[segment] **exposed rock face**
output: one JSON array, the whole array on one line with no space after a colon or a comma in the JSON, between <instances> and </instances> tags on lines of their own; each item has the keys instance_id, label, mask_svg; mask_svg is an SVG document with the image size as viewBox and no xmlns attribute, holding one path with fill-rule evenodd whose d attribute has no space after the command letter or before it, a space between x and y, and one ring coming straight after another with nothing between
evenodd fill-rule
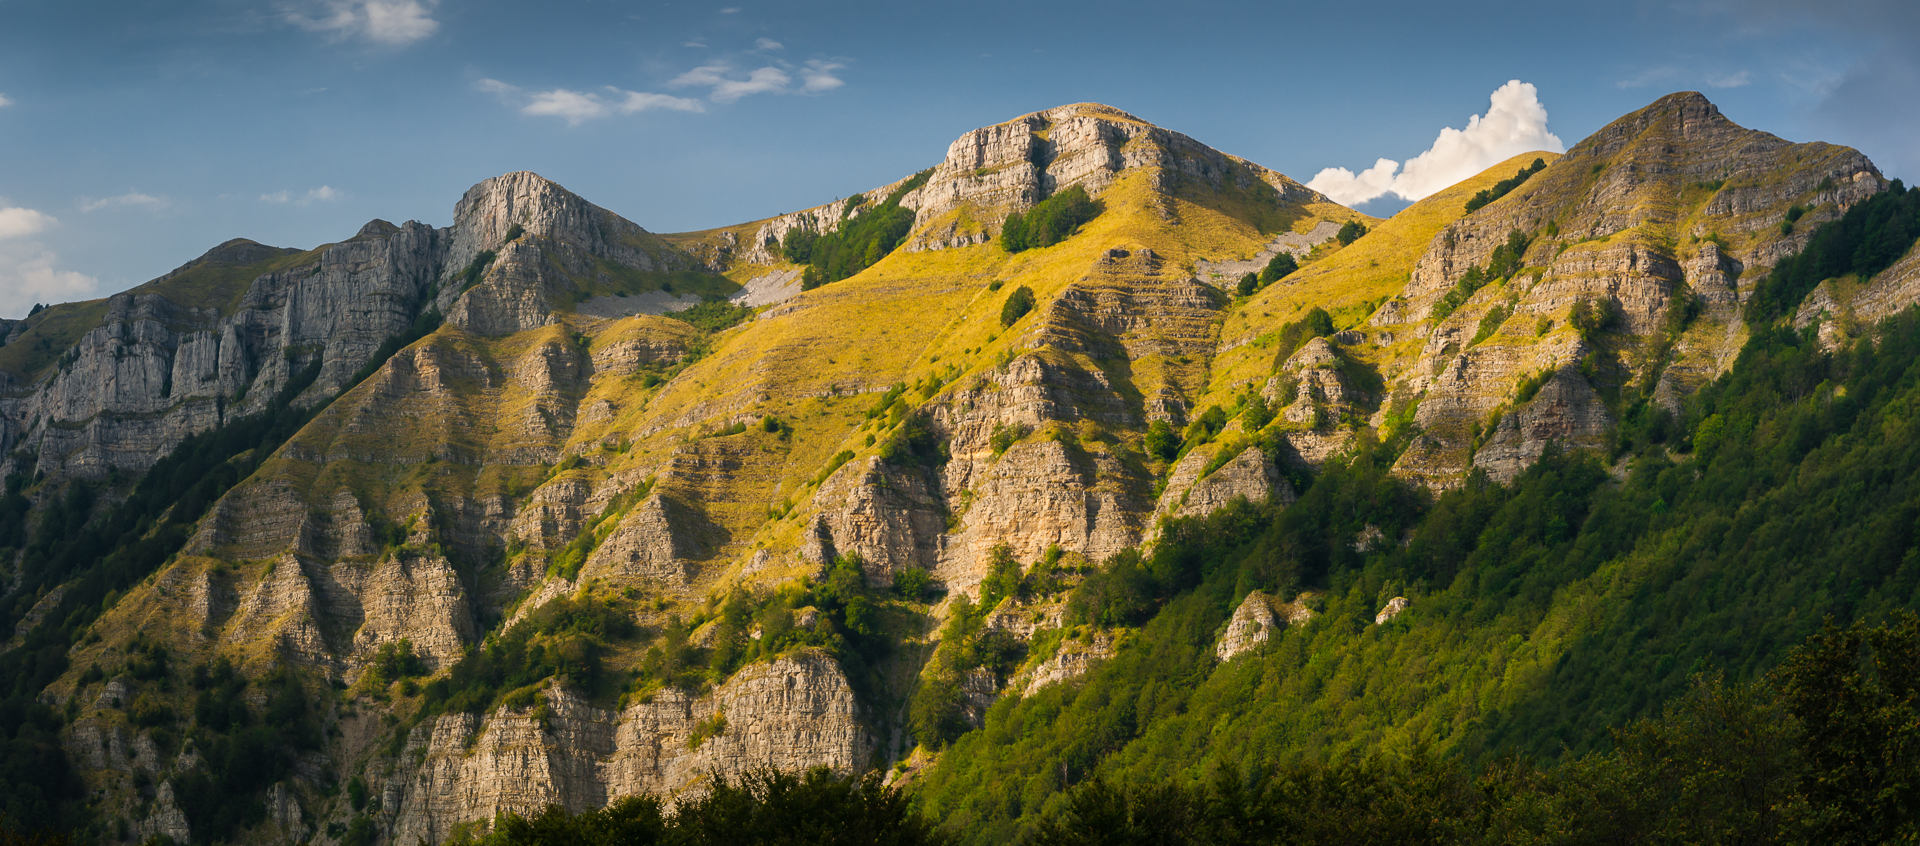
<instances>
[{"instance_id":1,"label":"exposed rock face","mask_svg":"<svg viewBox=\"0 0 1920 846\"><path fill-rule=\"evenodd\" d=\"M1410 601L1404 597L1396 596L1391 599L1376 616L1375 621L1376 625L1385 623L1395 618L1410 606Z\"/></svg>"},{"instance_id":2,"label":"exposed rock face","mask_svg":"<svg viewBox=\"0 0 1920 846\"><path fill-rule=\"evenodd\" d=\"M1555 448L1566 450L1600 448L1606 444L1613 419L1600 397L1577 370L1567 366L1553 375L1535 398L1520 409L1503 415L1497 427L1473 457L1473 466L1486 469L1490 478L1502 482L1510 481L1539 459L1547 450Z\"/></svg>"},{"instance_id":3,"label":"exposed rock face","mask_svg":"<svg viewBox=\"0 0 1920 846\"><path fill-rule=\"evenodd\" d=\"M1271 499L1280 504L1290 504L1297 497L1291 486L1282 476L1278 465L1258 446L1246 448L1206 476L1198 478L1198 473L1214 456L1214 451L1197 449L1182 459L1171 472L1156 513L1156 517L1181 517L1205 515L1224 507L1238 497L1257 504Z\"/></svg>"},{"instance_id":4,"label":"exposed rock face","mask_svg":"<svg viewBox=\"0 0 1920 846\"><path fill-rule=\"evenodd\" d=\"M1063 640L1053 655L1010 683L1009 687L1020 690L1023 696L1029 696L1048 685L1069 681L1083 675L1095 666L1116 653L1118 643L1113 632L1098 631L1085 641L1070 639Z\"/></svg>"},{"instance_id":5,"label":"exposed rock face","mask_svg":"<svg viewBox=\"0 0 1920 846\"><path fill-rule=\"evenodd\" d=\"M1516 230L1532 238L1520 264L1531 269L1502 284L1488 284L1431 328L1421 357L1409 367L1404 387L1423 396L1416 421L1427 435L1397 466L1398 473L1433 486L1455 485L1472 466L1484 466L1497 478L1508 478L1540 455L1546 438L1568 445L1591 443L1613 421L1592 391L1565 384L1585 378L1569 366L1595 353L1602 381L1617 385L1643 377L1656 360L1636 350L1657 342L1683 292L1707 306L1694 331L1676 348L1666 402L1724 369L1737 349L1740 274L1746 267L1765 267L1798 248L1812 224L1782 236L1777 227L1792 204L1811 205L1806 221L1829 221L1887 184L1866 158L1854 150L1821 144L1795 144L1732 124L1698 93L1670 95L1591 136L1506 197L1449 225L1419 259L1406 289L1407 303L1375 313L1375 324L1432 318L1436 303L1473 267L1483 267ZM1578 338L1567 319L1576 301L1595 301L1616 317L1597 347ZM1532 401L1552 406L1532 415L1488 417L1514 401L1518 382L1540 372L1554 372L1554 382ZM1500 427L1480 454L1469 449L1470 431L1476 425ZM1735 235L1736 250L1722 251L1712 238Z\"/></svg>"},{"instance_id":6,"label":"exposed rock face","mask_svg":"<svg viewBox=\"0 0 1920 846\"><path fill-rule=\"evenodd\" d=\"M816 536L824 542L809 550L816 561L824 564L831 556L858 553L864 561L870 583L883 587L892 585L893 573L903 566L932 571L936 565L946 527L944 504L937 496L937 483L930 484L929 473L891 468L875 457L845 465L824 484L815 500L824 506Z\"/></svg>"},{"instance_id":7,"label":"exposed rock face","mask_svg":"<svg viewBox=\"0 0 1920 846\"><path fill-rule=\"evenodd\" d=\"M636 582L681 587L690 585L693 574L693 559L704 557L704 548L688 531L694 521L676 500L654 493L633 509L619 525L593 552L582 571L585 578L608 577L628 583Z\"/></svg>"},{"instance_id":8,"label":"exposed rock face","mask_svg":"<svg viewBox=\"0 0 1920 846\"><path fill-rule=\"evenodd\" d=\"M23 396L0 398L0 440L11 449L25 446L33 457L26 465L13 456L0 463L0 474L23 471L97 478L112 469L142 471L189 435L266 408L294 375L317 361L321 372L298 402L309 402L337 391L387 338L411 325L428 290L445 247L438 231L413 221L399 227L374 220L353 239L307 255L242 241L228 242L165 277L108 299L99 323ZM200 286L236 268L290 261L294 263L257 277L230 301L210 302Z\"/></svg>"},{"instance_id":9,"label":"exposed rock face","mask_svg":"<svg viewBox=\"0 0 1920 846\"><path fill-rule=\"evenodd\" d=\"M1289 603L1279 603L1276 597L1257 590L1249 593L1235 610L1216 648L1217 659L1223 662L1257 647L1272 638L1277 630L1289 626L1306 624L1316 616L1307 606L1305 594Z\"/></svg>"},{"instance_id":10,"label":"exposed rock face","mask_svg":"<svg viewBox=\"0 0 1920 846\"><path fill-rule=\"evenodd\" d=\"M699 788L700 780L713 771L732 776L768 764L788 770L823 764L845 772L865 762L872 746L851 688L830 657L802 651L770 663L749 667L705 697L693 698L675 689L661 690L650 701L613 712L585 702L563 687L548 690L545 726L537 715L504 709L488 716L448 715L425 722L411 734L403 761L421 762L396 774L388 790L394 798L388 823L391 843L438 842L447 838L453 825L507 810L529 813L554 802L574 812L599 807L617 797L642 793L670 796ZM689 741L698 724L711 729L724 714L724 729L694 747Z\"/></svg>"},{"instance_id":11,"label":"exposed rock face","mask_svg":"<svg viewBox=\"0 0 1920 846\"><path fill-rule=\"evenodd\" d=\"M531 172L517 172L487 180L471 188L456 205L437 300L450 322L481 334L500 335L546 325L554 319L558 299L610 273L600 261L639 271L704 269L704 264L688 254L671 247L638 226ZM464 276L486 249L496 253L479 278L469 279Z\"/></svg>"},{"instance_id":12,"label":"exposed rock face","mask_svg":"<svg viewBox=\"0 0 1920 846\"><path fill-rule=\"evenodd\" d=\"M1217 188L1230 183L1246 188L1265 182L1287 202L1308 202L1324 198L1284 176L1221 153L1179 133L1153 126L1123 111L1096 104L1077 104L1051 109L967 133L955 141L926 184L903 198L902 204L917 209L923 229L910 240L908 249L936 249L983 243L995 234L1007 211L1021 211L1064 188L1077 184L1097 195L1123 170L1143 167L1156 169L1155 189L1169 192L1180 179L1195 179ZM953 214L965 207L972 214Z\"/></svg>"},{"instance_id":13,"label":"exposed rock face","mask_svg":"<svg viewBox=\"0 0 1920 846\"><path fill-rule=\"evenodd\" d=\"M163 836L179 843L191 842L191 830L183 811L177 807L170 781L163 781L157 788L150 815L135 826L137 836L143 840L152 837Z\"/></svg>"},{"instance_id":14,"label":"exposed rock face","mask_svg":"<svg viewBox=\"0 0 1920 846\"><path fill-rule=\"evenodd\" d=\"M1264 592L1255 590L1249 593L1235 611L1228 623L1227 628L1216 648L1216 657L1223 662L1252 649L1270 639L1278 621L1270 605L1270 598Z\"/></svg>"}]
</instances>

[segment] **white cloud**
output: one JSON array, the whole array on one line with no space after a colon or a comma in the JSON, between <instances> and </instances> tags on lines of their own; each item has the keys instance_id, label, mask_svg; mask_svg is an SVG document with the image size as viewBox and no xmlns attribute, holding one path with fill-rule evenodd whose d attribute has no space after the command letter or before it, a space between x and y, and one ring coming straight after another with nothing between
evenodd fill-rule
<instances>
[{"instance_id":1,"label":"white cloud","mask_svg":"<svg viewBox=\"0 0 1920 846\"><path fill-rule=\"evenodd\" d=\"M651 109L663 109L694 112L704 112L704 106L696 100L661 94L641 92L620 92L620 89L609 87L613 91L624 93L625 97L617 108L623 113L634 113Z\"/></svg>"},{"instance_id":2,"label":"white cloud","mask_svg":"<svg viewBox=\"0 0 1920 846\"><path fill-rule=\"evenodd\" d=\"M51 216L32 209L17 207L0 207L0 240L18 238L36 234L57 224L57 220Z\"/></svg>"},{"instance_id":3,"label":"white cloud","mask_svg":"<svg viewBox=\"0 0 1920 846\"><path fill-rule=\"evenodd\" d=\"M709 99L721 103L731 103L753 94L815 94L841 87L845 83L834 72L845 66L838 63L815 60L806 63L798 72L802 81L798 88L793 85L793 77L784 68L768 65L747 72L744 77L727 64L719 63L698 67L684 73L667 84L671 89L698 86L710 88Z\"/></svg>"},{"instance_id":4,"label":"white cloud","mask_svg":"<svg viewBox=\"0 0 1920 846\"><path fill-rule=\"evenodd\" d=\"M322 202L334 200L344 195L342 191L323 185L297 197L287 190L283 190L260 195L260 202L279 204L291 203L302 206L310 205L315 202Z\"/></svg>"},{"instance_id":5,"label":"white cloud","mask_svg":"<svg viewBox=\"0 0 1920 846\"><path fill-rule=\"evenodd\" d=\"M84 200L80 207L83 212L91 212L105 209L142 208L156 211L167 208L171 203L162 198L130 190L127 194L95 200Z\"/></svg>"},{"instance_id":6,"label":"white cloud","mask_svg":"<svg viewBox=\"0 0 1920 846\"><path fill-rule=\"evenodd\" d=\"M1465 129L1443 128L1430 148L1401 165L1389 159L1379 159L1374 166L1357 175L1344 168L1325 168L1306 185L1343 204L1355 206L1391 192L1407 200L1419 200L1474 175L1503 160L1522 153L1540 150L1564 152L1564 142L1547 130L1548 113L1540 103L1535 86L1514 79L1492 93L1488 113L1471 117Z\"/></svg>"},{"instance_id":7,"label":"white cloud","mask_svg":"<svg viewBox=\"0 0 1920 846\"><path fill-rule=\"evenodd\" d=\"M524 114L562 117L571 125L576 125L583 121L606 116L612 112L609 107L599 96L561 89L532 94L532 100L521 109Z\"/></svg>"},{"instance_id":8,"label":"white cloud","mask_svg":"<svg viewBox=\"0 0 1920 846\"><path fill-rule=\"evenodd\" d=\"M0 316L22 317L37 303L55 303L90 299L98 287L97 280L90 276L57 268L58 256L30 237L57 225L58 221L50 215L23 207L0 207Z\"/></svg>"},{"instance_id":9,"label":"white cloud","mask_svg":"<svg viewBox=\"0 0 1920 846\"><path fill-rule=\"evenodd\" d=\"M98 293L99 283L94 277L57 267L58 256L36 242L0 244L0 316L24 317L36 303L53 304L91 299Z\"/></svg>"},{"instance_id":10,"label":"white cloud","mask_svg":"<svg viewBox=\"0 0 1920 846\"><path fill-rule=\"evenodd\" d=\"M765 51L775 51L784 50L784 45L777 41L764 37L756 39L756 48Z\"/></svg>"},{"instance_id":11,"label":"white cloud","mask_svg":"<svg viewBox=\"0 0 1920 846\"><path fill-rule=\"evenodd\" d=\"M737 14L742 10L738 7L727 7L719 10L719 14Z\"/></svg>"},{"instance_id":12,"label":"white cloud","mask_svg":"<svg viewBox=\"0 0 1920 846\"><path fill-rule=\"evenodd\" d=\"M562 89L533 93L522 98L520 88L495 80L487 79L478 84L481 90L499 95L509 103L518 103L522 114L561 117L571 126L616 114L629 114L658 109L695 112L704 111L704 106L696 100L655 93L627 91L607 85L608 95Z\"/></svg>"},{"instance_id":13,"label":"white cloud","mask_svg":"<svg viewBox=\"0 0 1920 846\"><path fill-rule=\"evenodd\" d=\"M439 0L324 0L324 12L317 16L297 11L287 13L288 19L306 29L332 33L339 37L362 37L380 44L402 46L429 37L438 29L440 23L431 17L432 9Z\"/></svg>"},{"instance_id":14,"label":"white cloud","mask_svg":"<svg viewBox=\"0 0 1920 846\"><path fill-rule=\"evenodd\" d=\"M820 93L843 86L845 82L832 73L837 70L842 69L845 65L815 60L807 62L800 72L804 82L800 93Z\"/></svg>"},{"instance_id":15,"label":"white cloud","mask_svg":"<svg viewBox=\"0 0 1920 846\"><path fill-rule=\"evenodd\" d=\"M693 39L682 43L682 47L704 49L709 46L700 39Z\"/></svg>"},{"instance_id":16,"label":"white cloud","mask_svg":"<svg viewBox=\"0 0 1920 846\"><path fill-rule=\"evenodd\" d=\"M1752 81L1748 71L1743 70L1733 74L1710 74L1705 78L1708 85L1715 88L1735 88L1747 85Z\"/></svg>"},{"instance_id":17,"label":"white cloud","mask_svg":"<svg viewBox=\"0 0 1920 846\"><path fill-rule=\"evenodd\" d=\"M14 101L7 98L4 94L0 94L0 107L3 107L13 105Z\"/></svg>"}]
</instances>

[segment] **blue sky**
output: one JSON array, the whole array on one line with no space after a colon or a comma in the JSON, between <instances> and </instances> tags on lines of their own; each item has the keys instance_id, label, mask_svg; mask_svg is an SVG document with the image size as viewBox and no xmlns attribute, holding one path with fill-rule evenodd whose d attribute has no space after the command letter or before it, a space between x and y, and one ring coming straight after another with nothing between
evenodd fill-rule
<instances>
[{"instance_id":1,"label":"blue sky","mask_svg":"<svg viewBox=\"0 0 1920 846\"><path fill-rule=\"evenodd\" d=\"M1104 102L1306 181L1330 167L1361 175L1383 158L1402 166L1490 109L1490 96L1514 79L1533 87L1516 101L1545 123L1524 128L1571 144L1613 119L1673 90L1702 90L1735 121L1798 141L1822 140L1859 146L1890 176L1920 176L1920 5L1907 0L1841 0L1810 14L1797 0L1642 0L1611 4L1463 3L810 2L806 3L423 0L192 0L88 3L0 0L0 316L21 316L32 303L100 297L155 277L233 236L300 248L349 237L369 218L449 224L453 204L469 185L502 172L532 169L656 232L695 230L796 210L878 185L937 162L962 131L1078 100ZM1362 208L1384 214L1406 202L1390 192Z\"/></svg>"}]
</instances>

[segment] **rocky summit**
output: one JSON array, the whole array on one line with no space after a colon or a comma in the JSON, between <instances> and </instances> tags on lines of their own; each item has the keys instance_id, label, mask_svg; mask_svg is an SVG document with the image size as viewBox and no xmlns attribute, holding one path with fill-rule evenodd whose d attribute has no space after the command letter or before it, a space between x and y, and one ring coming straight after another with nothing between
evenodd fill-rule
<instances>
[{"instance_id":1,"label":"rocky summit","mask_svg":"<svg viewBox=\"0 0 1920 846\"><path fill-rule=\"evenodd\" d=\"M1639 638L1575 624L1602 595L1586 570L1551 584L1489 564L1473 578L1542 600L1538 614L1480 619L1444 595L1458 570L1389 568L1387 560L1452 561L1415 521L1369 516L1388 506L1432 516L1587 458L1596 486L1632 484L1635 461L1704 467L1694 398L1725 382L1755 338L1802 332L1822 351L1843 351L1920 298L1920 264L1908 240L1887 268L1822 278L1767 324L1754 298L1861 205L1897 191L1859 151L1741 128L1698 93L1677 93L1621 118L1563 153L1525 153L1382 220L1343 207L1292 179L1106 105L1066 105L964 133L927 170L816 208L710 231L656 235L532 172L487 178L456 201L450 227L373 220L350 238L305 251L234 240L153 281L101 301L56 305L7 326L0 352L0 575L10 701L51 721L14 747L59 773L14 814L79 820L101 841L430 844L474 835L498 814L593 810L629 794L683 800L756 768L877 770L981 843L1023 832L1097 767L1139 774L1143 755L1186 774L1219 756L1174 728L1173 686L1281 684L1356 644L1460 615L1502 639L1468 659L1446 651L1396 672L1457 676L1473 703L1347 679L1242 701L1237 714L1304 713L1333 701L1402 715L1379 724L1328 715L1261 750L1419 745L1475 756L1496 747L1574 639ZM1017 741L1065 724L1146 655L1187 675L1127 692L1123 727L1035 751ZM1569 744L1616 723L1554 728ZM1649 699L1604 719L1658 713Z\"/></svg>"}]
</instances>

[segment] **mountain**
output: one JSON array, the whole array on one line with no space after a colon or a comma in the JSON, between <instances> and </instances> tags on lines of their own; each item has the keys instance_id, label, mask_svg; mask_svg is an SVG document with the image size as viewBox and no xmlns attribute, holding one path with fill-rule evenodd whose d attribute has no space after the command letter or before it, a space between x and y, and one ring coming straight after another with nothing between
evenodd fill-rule
<instances>
[{"instance_id":1,"label":"mountain","mask_svg":"<svg viewBox=\"0 0 1920 846\"><path fill-rule=\"evenodd\" d=\"M1788 268L1896 193L1859 152L1738 128L1698 94L1675 94L1617 121L1564 154L1523 154L1382 221L1344 208L1284 176L1104 105L1067 105L963 134L932 168L829 205L707 232L655 235L532 173L505 174L469 189L446 229L372 221L350 240L304 252L234 240L162 278L104 301L54 306L7 328L0 543L13 549L0 618L15 633L0 663L13 692L0 714L10 756L60 775L9 781L12 816L78 825L96 840L442 842L505 810L597 808L624 794L680 795L755 766L892 769L938 815L983 841L1015 836L1095 767L1146 779L1199 766L1221 752L1167 739L1193 729L1195 714L1289 728L1242 750L1541 749L1541 730L1584 748L1596 732L1657 709L1687 668L1631 669L1660 695L1540 728L1549 669L1572 631L1605 646L1626 634L1566 624L1569 594L1624 601L1563 560L1592 504L1636 490L1644 467L1699 459L1704 396L1734 407L1727 375L1783 321L1835 351L1914 300L1911 237L1890 268L1821 282L1784 316L1755 318ZM1296 689L1257 698L1189 698L1315 649L1370 667L1387 623L1422 634L1440 675L1474 684ZM1489 526L1533 495L1561 504L1552 538L1463 564L1432 545L1468 543L1463 513ZM1522 560L1538 572L1520 598L1478 592ZM1763 668L1809 625L1799 617L1742 666ZM1352 700L1398 716L1330 715L1329 702ZM1090 690L1129 702L1124 716L1095 708Z\"/></svg>"}]
</instances>

